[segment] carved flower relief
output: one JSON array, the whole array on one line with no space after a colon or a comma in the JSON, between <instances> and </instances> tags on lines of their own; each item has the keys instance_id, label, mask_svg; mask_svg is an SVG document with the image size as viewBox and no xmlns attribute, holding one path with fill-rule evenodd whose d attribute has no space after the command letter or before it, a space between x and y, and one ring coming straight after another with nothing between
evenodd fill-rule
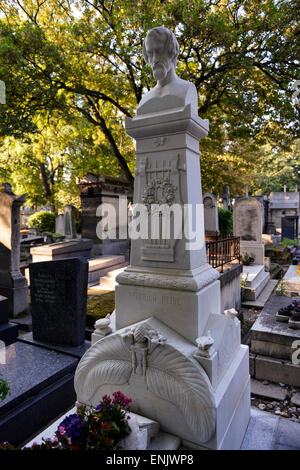
<instances>
[{"instance_id":1,"label":"carved flower relief","mask_svg":"<svg viewBox=\"0 0 300 470\"><path fill-rule=\"evenodd\" d=\"M158 205L166 204L170 206L174 203L176 195L176 187L168 179L162 178L155 178L149 183L145 186L142 196L142 201L147 207L150 212L152 204L160 204Z\"/></svg>"}]
</instances>

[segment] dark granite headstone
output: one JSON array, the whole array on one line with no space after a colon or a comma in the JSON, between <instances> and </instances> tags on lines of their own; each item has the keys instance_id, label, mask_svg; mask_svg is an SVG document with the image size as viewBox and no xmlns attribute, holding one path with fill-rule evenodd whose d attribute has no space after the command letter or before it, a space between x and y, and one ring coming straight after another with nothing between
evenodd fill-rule
<instances>
[{"instance_id":1,"label":"dark granite headstone","mask_svg":"<svg viewBox=\"0 0 300 470\"><path fill-rule=\"evenodd\" d=\"M87 300L88 268L88 261L84 258L71 258L61 260L32 263L29 267L30 272L31 302L32 319L33 339L43 342L55 345L68 346L79 346L83 344L85 339L86 306Z\"/></svg>"}]
</instances>

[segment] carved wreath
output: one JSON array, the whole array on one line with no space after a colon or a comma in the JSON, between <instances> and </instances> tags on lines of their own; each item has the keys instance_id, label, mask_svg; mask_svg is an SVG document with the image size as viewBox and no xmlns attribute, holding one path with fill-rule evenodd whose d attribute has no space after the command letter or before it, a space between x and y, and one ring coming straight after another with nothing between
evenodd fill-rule
<instances>
[{"instance_id":1,"label":"carved wreath","mask_svg":"<svg viewBox=\"0 0 300 470\"><path fill-rule=\"evenodd\" d=\"M151 208L151 204L159 204L159 205L163 204L172 205L175 200L176 192L176 187L168 179L162 178L155 178L149 183L145 187L142 196L142 202L147 206L148 212ZM162 195L161 197L158 197L158 190L161 189Z\"/></svg>"},{"instance_id":2,"label":"carved wreath","mask_svg":"<svg viewBox=\"0 0 300 470\"><path fill-rule=\"evenodd\" d=\"M172 403L181 411L194 436L202 442L207 442L212 436L215 429L215 416L214 401L211 386L205 373L200 366L196 367L193 362L172 346L156 331L143 325L123 334L115 334L101 339L90 348L81 359L76 371L74 383L78 401L87 404L92 404L93 398L99 389L106 384L130 384L132 375L136 374L144 376L145 385L154 395Z\"/></svg>"}]
</instances>

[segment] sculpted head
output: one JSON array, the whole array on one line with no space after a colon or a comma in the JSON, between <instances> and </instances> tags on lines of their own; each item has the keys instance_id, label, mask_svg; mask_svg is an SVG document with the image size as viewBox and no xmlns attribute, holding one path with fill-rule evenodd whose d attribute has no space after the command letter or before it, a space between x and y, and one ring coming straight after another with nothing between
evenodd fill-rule
<instances>
[{"instance_id":1,"label":"sculpted head","mask_svg":"<svg viewBox=\"0 0 300 470\"><path fill-rule=\"evenodd\" d=\"M158 81L163 81L167 76L168 72L175 68L179 51L179 47L178 42L173 32L171 32L168 28L162 27L156 27L147 32L143 45L143 53L145 60L152 68L154 77Z\"/></svg>"}]
</instances>

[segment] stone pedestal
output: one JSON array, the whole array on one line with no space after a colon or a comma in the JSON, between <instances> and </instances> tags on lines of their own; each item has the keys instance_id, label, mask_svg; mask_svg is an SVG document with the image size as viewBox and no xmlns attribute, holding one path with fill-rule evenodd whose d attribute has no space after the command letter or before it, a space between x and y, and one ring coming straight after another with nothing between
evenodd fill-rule
<instances>
[{"instance_id":1,"label":"stone pedestal","mask_svg":"<svg viewBox=\"0 0 300 470\"><path fill-rule=\"evenodd\" d=\"M25 201L25 196L17 196L12 193L11 186L7 183L0 185L0 294L8 298L9 304L9 316L15 316L28 311L28 286L25 278L21 273L19 268L20 264L20 207Z\"/></svg>"}]
</instances>

